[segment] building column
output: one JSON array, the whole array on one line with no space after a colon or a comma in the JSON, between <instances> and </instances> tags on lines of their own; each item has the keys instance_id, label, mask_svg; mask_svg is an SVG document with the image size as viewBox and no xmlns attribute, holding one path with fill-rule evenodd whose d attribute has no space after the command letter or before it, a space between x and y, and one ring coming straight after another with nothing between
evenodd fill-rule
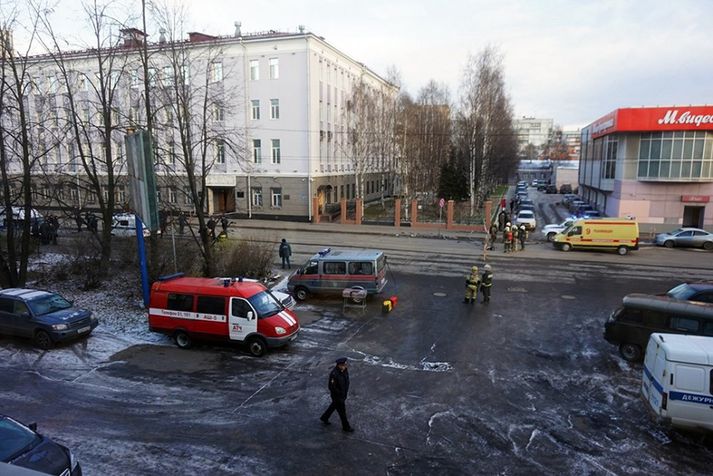
<instances>
[{"instance_id":1,"label":"building column","mask_svg":"<svg viewBox=\"0 0 713 476\"><path fill-rule=\"evenodd\" d=\"M447 229L451 228L453 224L454 212L454 200L448 200L447 203L447 214L446 227Z\"/></svg>"},{"instance_id":2,"label":"building column","mask_svg":"<svg viewBox=\"0 0 713 476\"><path fill-rule=\"evenodd\" d=\"M340 223L342 224L346 224L347 220L347 205L346 198L341 198L340 201Z\"/></svg>"},{"instance_id":3,"label":"building column","mask_svg":"<svg viewBox=\"0 0 713 476\"><path fill-rule=\"evenodd\" d=\"M487 199L484 203L484 220L485 232L488 232L490 228L492 220L492 201Z\"/></svg>"},{"instance_id":4,"label":"building column","mask_svg":"<svg viewBox=\"0 0 713 476\"><path fill-rule=\"evenodd\" d=\"M411 202L411 225L414 226L417 224L418 212L418 203L416 199L412 199Z\"/></svg>"}]
</instances>

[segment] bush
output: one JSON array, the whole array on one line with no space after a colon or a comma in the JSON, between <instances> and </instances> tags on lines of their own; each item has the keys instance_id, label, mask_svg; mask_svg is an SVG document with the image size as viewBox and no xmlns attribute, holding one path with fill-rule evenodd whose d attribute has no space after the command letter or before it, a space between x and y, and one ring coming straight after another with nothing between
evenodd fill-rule
<instances>
[{"instance_id":1,"label":"bush","mask_svg":"<svg viewBox=\"0 0 713 476\"><path fill-rule=\"evenodd\" d=\"M248 237L243 239L228 241L217 244L214 249L215 269L219 276L231 277L240 276L261 280L268 278L271 274L271 269L275 254L275 238L267 240Z\"/></svg>"}]
</instances>

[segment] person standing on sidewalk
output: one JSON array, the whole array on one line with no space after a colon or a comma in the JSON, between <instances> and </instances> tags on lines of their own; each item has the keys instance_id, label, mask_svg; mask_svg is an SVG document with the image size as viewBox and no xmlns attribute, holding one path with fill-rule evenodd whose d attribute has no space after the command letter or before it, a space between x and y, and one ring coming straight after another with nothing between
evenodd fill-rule
<instances>
[{"instance_id":1,"label":"person standing on sidewalk","mask_svg":"<svg viewBox=\"0 0 713 476\"><path fill-rule=\"evenodd\" d=\"M179 234L183 235L184 233L185 228L188 224L188 221L186 215L182 210L179 215Z\"/></svg>"},{"instance_id":2,"label":"person standing on sidewalk","mask_svg":"<svg viewBox=\"0 0 713 476\"><path fill-rule=\"evenodd\" d=\"M283 238L279 247L278 254L282 261L282 269L291 269L290 262L290 257L292 253L291 251L291 247L287 241Z\"/></svg>"},{"instance_id":3,"label":"person standing on sidewalk","mask_svg":"<svg viewBox=\"0 0 713 476\"><path fill-rule=\"evenodd\" d=\"M350 424L347 418L345 403L348 393L350 383L347 365L347 360L344 356L336 360L336 365L329 375L328 386L331 399L331 403L325 412L321 415L320 420L326 425L330 424L329 419L334 411L336 410L339 415L342 425L343 432L353 432L354 428Z\"/></svg>"}]
</instances>

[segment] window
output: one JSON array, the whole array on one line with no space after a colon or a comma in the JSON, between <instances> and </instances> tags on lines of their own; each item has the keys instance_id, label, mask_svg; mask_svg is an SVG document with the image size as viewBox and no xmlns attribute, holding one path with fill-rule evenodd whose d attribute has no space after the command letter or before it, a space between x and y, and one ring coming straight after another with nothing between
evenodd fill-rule
<instances>
[{"instance_id":1,"label":"window","mask_svg":"<svg viewBox=\"0 0 713 476\"><path fill-rule=\"evenodd\" d=\"M275 164L280 164L281 159L280 154L280 140L278 139L272 139L271 142L271 155L272 163Z\"/></svg>"},{"instance_id":2,"label":"window","mask_svg":"<svg viewBox=\"0 0 713 476\"><path fill-rule=\"evenodd\" d=\"M260 118L260 101L258 100L251 100L251 116L252 120L259 120Z\"/></svg>"},{"instance_id":3,"label":"window","mask_svg":"<svg viewBox=\"0 0 713 476\"><path fill-rule=\"evenodd\" d=\"M175 165L176 161L175 147L175 143L173 140L169 140L168 145L168 163L171 165Z\"/></svg>"},{"instance_id":4,"label":"window","mask_svg":"<svg viewBox=\"0 0 713 476\"><path fill-rule=\"evenodd\" d=\"M177 201L177 192L175 188L171 187L170 189L169 187L169 203L175 204Z\"/></svg>"},{"instance_id":5,"label":"window","mask_svg":"<svg viewBox=\"0 0 713 476\"><path fill-rule=\"evenodd\" d=\"M130 74L131 77L130 82L130 87L133 88L137 88L140 86L139 77L139 71L138 69L136 70L132 70ZM85 78L80 78L80 84L82 84L82 82L86 83L86 82Z\"/></svg>"},{"instance_id":6,"label":"window","mask_svg":"<svg viewBox=\"0 0 713 476\"><path fill-rule=\"evenodd\" d=\"M640 323L643 322L643 316L640 310L636 309L624 308L621 312L619 319L624 322Z\"/></svg>"},{"instance_id":7,"label":"window","mask_svg":"<svg viewBox=\"0 0 713 476\"><path fill-rule=\"evenodd\" d=\"M709 179L713 177L713 133L705 131L677 131L675 132L665 132L643 133L640 136L638 162L638 178L643 179L668 180L688 180L699 181L703 179Z\"/></svg>"},{"instance_id":8,"label":"window","mask_svg":"<svg viewBox=\"0 0 713 476\"><path fill-rule=\"evenodd\" d=\"M252 205L257 207L261 207L263 204L262 187L252 187L251 189Z\"/></svg>"},{"instance_id":9,"label":"window","mask_svg":"<svg viewBox=\"0 0 713 476\"><path fill-rule=\"evenodd\" d=\"M699 324L699 320L695 319L683 317L672 317L670 326L672 329L684 331L689 332L698 332Z\"/></svg>"},{"instance_id":10,"label":"window","mask_svg":"<svg viewBox=\"0 0 713 476\"><path fill-rule=\"evenodd\" d=\"M225 316L225 297L207 296L198 296L197 299L196 312L204 314L209 314Z\"/></svg>"},{"instance_id":11,"label":"window","mask_svg":"<svg viewBox=\"0 0 713 476\"><path fill-rule=\"evenodd\" d=\"M281 208L282 206L282 189L280 188L272 188L270 189L271 193L271 204L272 208Z\"/></svg>"},{"instance_id":12,"label":"window","mask_svg":"<svg viewBox=\"0 0 713 476\"><path fill-rule=\"evenodd\" d=\"M259 139L253 139L253 157L254 163L261 163L261 140Z\"/></svg>"},{"instance_id":13,"label":"window","mask_svg":"<svg viewBox=\"0 0 713 476\"><path fill-rule=\"evenodd\" d=\"M675 388L695 392L704 392L705 372L703 368L682 364L676 364L673 374L675 377Z\"/></svg>"},{"instance_id":14,"label":"window","mask_svg":"<svg viewBox=\"0 0 713 476\"><path fill-rule=\"evenodd\" d=\"M78 87L80 91L88 92L89 86L88 81L85 75L80 73L79 77L78 78ZM137 85L138 83L138 76L137 78ZM133 82L132 85L133 87Z\"/></svg>"},{"instance_id":15,"label":"window","mask_svg":"<svg viewBox=\"0 0 713 476\"><path fill-rule=\"evenodd\" d=\"M218 140L216 144L216 159L217 163L222 164L226 163L225 162L225 144L223 140Z\"/></svg>"},{"instance_id":16,"label":"window","mask_svg":"<svg viewBox=\"0 0 713 476\"><path fill-rule=\"evenodd\" d=\"M349 265L349 274L354 275L369 275L373 274L373 266L371 262L350 262Z\"/></svg>"},{"instance_id":17,"label":"window","mask_svg":"<svg viewBox=\"0 0 713 476\"><path fill-rule=\"evenodd\" d=\"M192 200L192 196L191 192L190 187L185 187L183 191L184 195L184 204L187 205L191 204Z\"/></svg>"},{"instance_id":18,"label":"window","mask_svg":"<svg viewBox=\"0 0 713 476\"><path fill-rule=\"evenodd\" d=\"M126 203L126 193L125 188L123 185L119 185L116 189L115 194L115 200L117 204L122 204Z\"/></svg>"},{"instance_id":19,"label":"window","mask_svg":"<svg viewBox=\"0 0 713 476\"><path fill-rule=\"evenodd\" d=\"M193 307L193 296L185 294L169 293L167 301L167 309L171 310L188 312L192 311Z\"/></svg>"},{"instance_id":20,"label":"window","mask_svg":"<svg viewBox=\"0 0 713 476\"><path fill-rule=\"evenodd\" d=\"M318 262L316 261L310 261L304 268L304 273L302 274L317 274L318 272Z\"/></svg>"},{"instance_id":21,"label":"window","mask_svg":"<svg viewBox=\"0 0 713 476\"><path fill-rule=\"evenodd\" d=\"M277 58L270 58L269 61L269 69L270 79L279 79L279 59Z\"/></svg>"},{"instance_id":22,"label":"window","mask_svg":"<svg viewBox=\"0 0 713 476\"><path fill-rule=\"evenodd\" d=\"M209 76L211 82L219 82L223 80L223 66L222 62L212 62L209 69Z\"/></svg>"},{"instance_id":23,"label":"window","mask_svg":"<svg viewBox=\"0 0 713 476\"><path fill-rule=\"evenodd\" d=\"M346 262L324 262L323 266L324 274L346 274Z\"/></svg>"},{"instance_id":24,"label":"window","mask_svg":"<svg viewBox=\"0 0 713 476\"><path fill-rule=\"evenodd\" d=\"M605 148L605 154L604 161L602 169L602 177L606 179L611 179L615 178L616 165L616 161L618 145L618 141L609 137L606 137Z\"/></svg>"},{"instance_id":25,"label":"window","mask_svg":"<svg viewBox=\"0 0 713 476\"><path fill-rule=\"evenodd\" d=\"M224 121L225 115L225 111L222 105L216 104L215 104L213 108L213 113L215 122L216 121Z\"/></svg>"},{"instance_id":26,"label":"window","mask_svg":"<svg viewBox=\"0 0 713 476\"><path fill-rule=\"evenodd\" d=\"M158 79L159 73L158 69L153 67L151 67L148 72L149 76L149 83L150 87L156 87Z\"/></svg>"},{"instance_id":27,"label":"window","mask_svg":"<svg viewBox=\"0 0 713 476\"><path fill-rule=\"evenodd\" d=\"M233 316L238 317L247 318L249 312L254 312L251 306L246 300L237 298L231 298L231 312Z\"/></svg>"},{"instance_id":28,"label":"window","mask_svg":"<svg viewBox=\"0 0 713 476\"><path fill-rule=\"evenodd\" d=\"M250 68L250 79L253 80L259 80L259 60L250 60L249 64Z\"/></svg>"},{"instance_id":29,"label":"window","mask_svg":"<svg viewBox=\"0 0 713 476\"><path fill-rule=\"evenodd\" d=\"M270 113L271 119L279 119L280 115L279 104L279 99L272 99L270 100L271 106L271 111Z\"/></svg>"}]
</instances>

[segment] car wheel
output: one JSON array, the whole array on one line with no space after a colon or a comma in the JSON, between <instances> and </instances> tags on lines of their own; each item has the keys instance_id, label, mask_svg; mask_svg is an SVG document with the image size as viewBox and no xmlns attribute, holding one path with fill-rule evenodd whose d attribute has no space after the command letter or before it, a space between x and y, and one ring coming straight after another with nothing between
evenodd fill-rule
<instances>
[{"instance_id":1,"label":"car wheel","mask_svg":"<svg viewBox=\"0 0 713 476\"><path fill-rule=\"evenodd\" d=\"M266 346L265 342L262 338L258 337L251 337L247 342L249 352L256 357L260 357L264 355L266 350Z\"/></svg>"},{"instance_id":2,"label":"car wheel","mask_svg":"<svg viewBox=\"0 0 713 476\"><path fill-rule=\"evenodd\" d=\"M617 253L622 256L626 255L628 252L628 248L625 246L619 246L617 249Z\"/></svg>"},{"instance_id":3,"label":"car wheel","mask_svg":"<svg viewBox=\"0 0 713 476\"><path fill-rule=\"evenodd\" d=\"M667 240L664 242L664 246L668 248L673 248L674 246L674 242L671 240Z\"/></svg>"},{"instance_id":4,"label":"car wheel","mask_svg":"<svg viewBox=\"0 0 713 476\"><path fill-rule=\"evenodd\" d=\"M568 243L562 243L560 247L561 250L566 252L571 250L571 245Z\"/></svg>"},{"instance_id":5,"label":"car wheel","mask_svg":"<svg viewBox=\"0 0 713 476\"><path fill-rule=\"evenodd\" d=\"M40 348L44 350L47 350L53 347L53 342L50 336L47 332L42 330L38 330L35 334L34 339L35 344Z\"/></svg>"},{"instance_id":6,"label":"car wheel","mask_svg":"<svg viewBox=\"0 0 713 476\"><path fill-rule=\"evenodd\" d=\"M307 289L303 287L297 287L295 290L295 296L297 300L301 301L305 301L307 298L309 294Z\"/></svg>"},{"instance_id":7,"label":"car wheel","mask_svg":"<svg viewBox=\"0 0 713 476\"><path fill-rule=\"evenodd\" d=\"M549 232L547 235L547 241L552 242L554 241L554 236L555 238L556 234L555 232Z\"/></svg>"},{"instance_id":8,"label":"car wheel","mask_svg":"<svg viewBox=\"0 0 713 476\"><path fill-rule=\"evenodd\" d=\"M619 351L622 357L626 360L630 362L635 362L641 360L642 355L642 351L641 347L635 344L625 343L619 346Z\"/></svg>"},{"instance_id":9,"label":"car wheel","mask_svg":"<svg viewBox=\"0 0 713 476\"><path fill-rule=\"evenodd\" d=\"M190 337L186 332L182 331L177 331L174 336L174 340L177 346L182 349L189 349L192 345L192 341Z\"/></svg>"},{"instance_id":10,"label":"car wheel","mask_svg":"<svg viewBox=\"0 0 713 476\"><path fill-rule=\"evenodd\" d=\"M709 251L713 250L713 242L705 242L703 245L703 249Z\"/></svg>"}]
</instances>

